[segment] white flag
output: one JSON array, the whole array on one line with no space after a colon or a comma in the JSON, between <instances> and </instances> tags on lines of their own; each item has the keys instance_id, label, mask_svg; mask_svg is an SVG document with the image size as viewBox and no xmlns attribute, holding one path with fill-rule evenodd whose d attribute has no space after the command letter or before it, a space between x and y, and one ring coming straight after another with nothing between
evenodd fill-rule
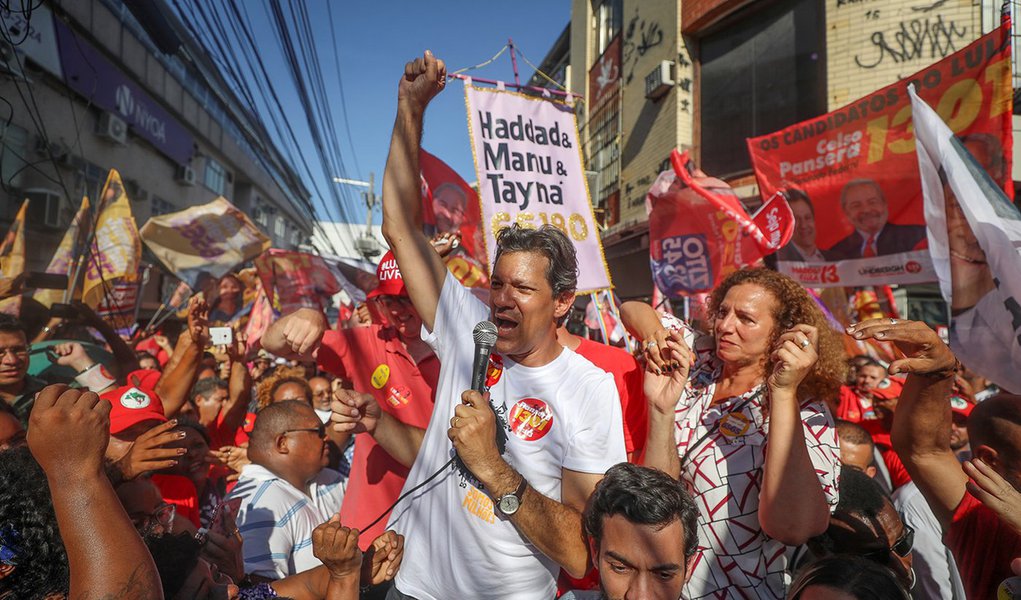
<instances>
[{"instance_id":1,"label":"white flag","mask_svg":"<svg viewBox=\"0 0 1021 600\"><path fill-rule=\"evenodd\" d=\"M950 345L963 364L1006 390L1021 392L1021 231L1021 214L986 171L1003 167L1001 154L998 162L996 136L981 134L958 139L932 108L917 97L912 86L910 90L917 152L921 175L929 249L944 299L951 305ZM981 156L986 164L980 164L973 154Z\"/></svg>"}]
</instances>

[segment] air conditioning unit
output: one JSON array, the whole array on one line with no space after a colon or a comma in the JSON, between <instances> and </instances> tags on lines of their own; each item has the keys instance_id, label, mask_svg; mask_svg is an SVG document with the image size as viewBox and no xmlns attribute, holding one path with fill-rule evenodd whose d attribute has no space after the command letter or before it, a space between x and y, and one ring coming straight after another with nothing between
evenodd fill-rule
<instances>
[{"instance_id":1,"label":"air conditioning unit","mask_svg":"<svg viewBox=\"0 0 1021 600\"><path fill-rule=\"evenodd\" d=\"M667 94L676 84L673 77L673 61L665 60L659 63L645 78L645 94L646 98L655 100Z\"/></svg>"},{"instance_id":2,"label":"air conditioning unit","mask_svg":"<svg viewBox=\"0 0 1021 600\"><path fill-rule=\"evenodd\" d=\"M31 223L57 229L62 228L65 224L61 217L62 197L58 192L47 189L34 188L25 191L25 197L30 201L27 213L27 220Z\"/></svg>"},{"instance_id":3,"label":"air conditioning unit","mask_svg":"<svg viewBox=\"0 0 1021 600\"><path fill-rule=\"evenodd\" d=\"M128 126L125 121L112 113L104 111L101 115L97 125L96 134L103 138L118 144L123 145L127 143Z\"/></svg>"},{"instance_id":4,"label":"air conditioning unit","mask_svg":"<svg viewBox=\"0 0 1021 600\"><path fill-rule=\"evenodd\" d=\"M194 186L196 183L196 172L189 166L183 165L178 168L175 178L178 183L188 186Z\"/></svg>"}]
</instances>

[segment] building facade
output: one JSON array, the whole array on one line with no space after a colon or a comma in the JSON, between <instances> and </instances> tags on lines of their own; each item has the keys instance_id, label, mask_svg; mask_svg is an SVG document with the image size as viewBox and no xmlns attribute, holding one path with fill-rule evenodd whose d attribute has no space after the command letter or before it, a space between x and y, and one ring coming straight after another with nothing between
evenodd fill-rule
<instances>
[{"instance_id":1,"label":"building facade","mask_svg":"<svg viewBox=\"0 0 1021 600\"><path fill-rule=\"evenodd\" d=\"M618 294L624 298L650 296L649 244L645 194L657 175L668 168L671 149L690 150L699 168L729 182L751 211L761 203L745 141L835 109L946 57L1000 24L1000 1L993 0L636 0L572 0L569 56L546 57L570 64L563 82L570 90L587 96L578 113L590 176L593 203L602 218L604 248ZM935 286L923 287L904 303L925 311L924 303L939 296ZM1020 86L1015 65L1015 91ZM1015 115L1015 141L1020 128Z\"/></svg>"},{"instance_id":2,"label":"building facade","mask_svg":"<svg viewBox=\"0 0 1021 600\"><path fill-rule=\"evenodd\" d=\"M275 248L295 248L309 242L313 231L308 192L256 120L231 93L199 44L174 17L168 5L160 0L150 4L157 11L162 33L172 41L157 40L121 0L16 1L5 4L3 11L4 38L0 43L0 94L10 111L9 119L0 125L2 189L0 193L0 214L9 223L24 198L30 198L26 270L43 271L84 195L96 200L110 168L119 170L139 227L151 216L173 212L223 196L247 213L272 240ZM146 303L159 302L158 280L146 294Z\"/></svg>"}]
</instances>

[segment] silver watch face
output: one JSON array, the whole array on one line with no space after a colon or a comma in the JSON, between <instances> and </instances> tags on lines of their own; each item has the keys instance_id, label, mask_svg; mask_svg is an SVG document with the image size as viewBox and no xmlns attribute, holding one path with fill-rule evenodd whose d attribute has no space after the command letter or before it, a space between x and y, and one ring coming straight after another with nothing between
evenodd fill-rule
<instances>
[{"instance_id":1,"label":"silver watch face","mask_svg":"<svg viewBox=\"0 0 1021 600\"><path fill-rule=\"evenodd\" d=\"M518 510L520 503L518 498L513 494L509 494L502 497L499 502L499 508L502 513L506 515L512 515Z\"/></svg>"}]
</instances>

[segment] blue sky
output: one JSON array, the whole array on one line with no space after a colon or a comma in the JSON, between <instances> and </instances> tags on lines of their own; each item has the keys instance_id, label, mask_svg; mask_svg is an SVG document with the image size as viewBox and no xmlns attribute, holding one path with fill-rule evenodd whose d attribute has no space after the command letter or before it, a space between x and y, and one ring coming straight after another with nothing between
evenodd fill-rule
<instances>
[{"instance_id":1,"label":"blue sky","mask_svg":"<svg viewBox=\"0 0 1021 600\"><path fill-rule=\"evenodd\" d=\"M370 171L376 174L378 193L380 189L396 107L396 86L406 61L429 49L446 62L449 72L490 59L511 38L522 53L537 66L570 20L570 1L523 0L514 3L496 2L376 0L372 2L336 2L331 6L339 48L341 73L352 141L358 156L351 156L337 93L334 116L349 178L367 179ZM476 180L468 137L462 83L451 80L446 91L434 100L427 113L423 147L447 162L469 182ZM320 0L308 4L328 93L337 90L326 5ZM465 74L512 81L513 73L509 53L505 53L491 65ZM533 70L519 59L519 70L523 83L531 76ZM361 215L353 220L363 220L364 206L354 206L348 214ZM265 12L251 8L248 12L257 21ZM281 63L270 67L289 79ZM280 54L275 44L264 49L267 53ZM299 137L307 134L302 120ZM256 32L267 25L256 22ZM295 99L292 107L300 109Z\"/></svg>"}]
</instances>

